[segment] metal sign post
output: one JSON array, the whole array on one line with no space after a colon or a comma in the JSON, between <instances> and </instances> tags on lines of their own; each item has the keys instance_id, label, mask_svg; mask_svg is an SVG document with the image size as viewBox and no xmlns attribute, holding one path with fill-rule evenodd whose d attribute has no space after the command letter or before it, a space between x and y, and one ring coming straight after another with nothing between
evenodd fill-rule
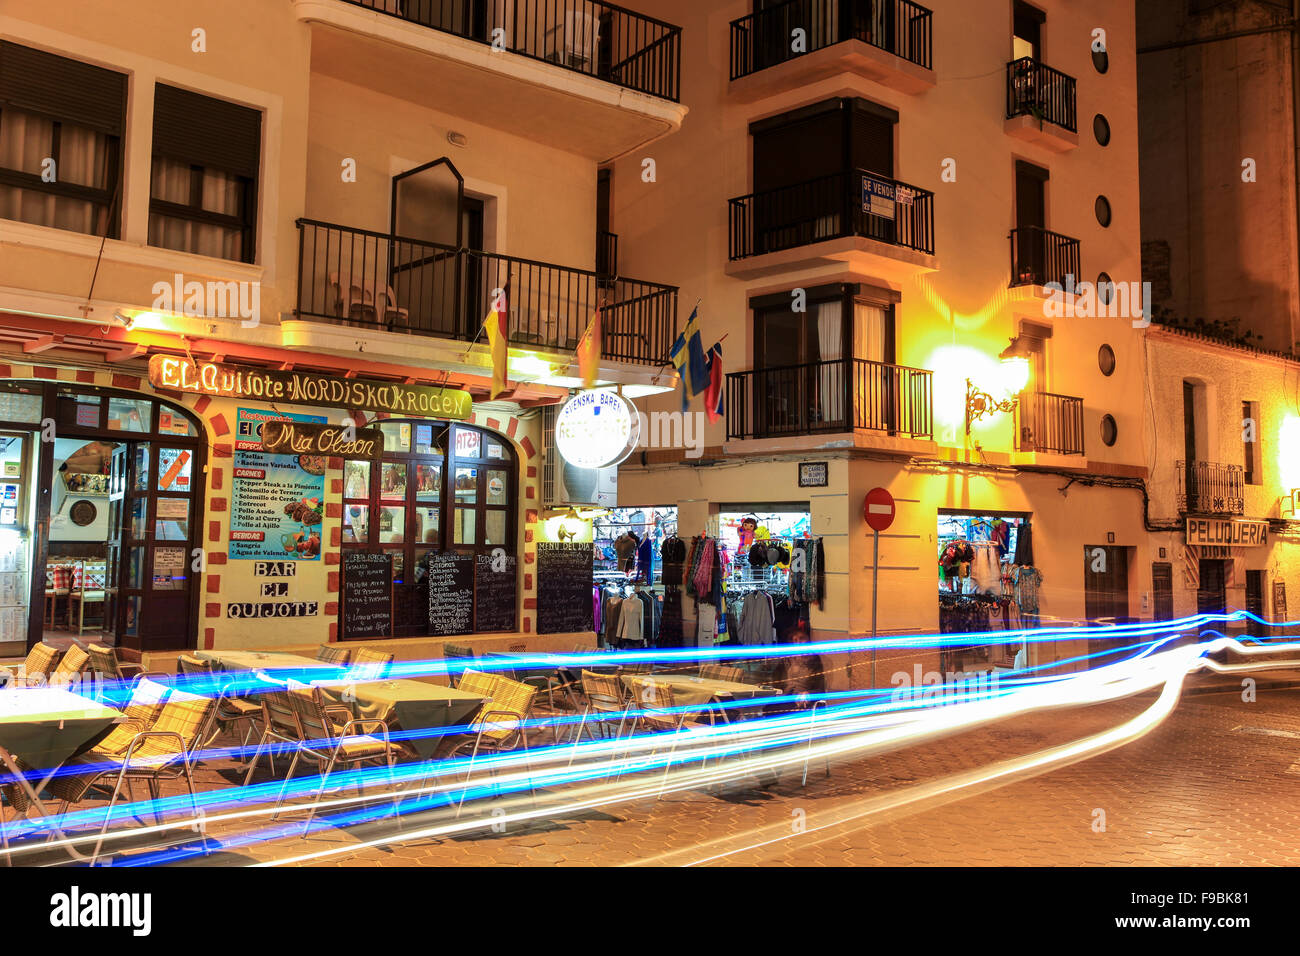
<instances>
[{"instance_id":1,"label":"metal sign post","mask_svg":"<svg viewBox=\"0 0 1300 956\"><path fill-rule=\"evenodd\" d=\"M876 671L877 649L874 643L877 636L878 586L879 564L879 534L891 526L895 515L895 502L890 492L886 489L878 487L873 489L866 495L863 508L864 518L868 525L873 531L873 560L872 619L871 636L873 642L871 656L871 679L872 687L876 687Z\"/></svg>"}]
</instances>

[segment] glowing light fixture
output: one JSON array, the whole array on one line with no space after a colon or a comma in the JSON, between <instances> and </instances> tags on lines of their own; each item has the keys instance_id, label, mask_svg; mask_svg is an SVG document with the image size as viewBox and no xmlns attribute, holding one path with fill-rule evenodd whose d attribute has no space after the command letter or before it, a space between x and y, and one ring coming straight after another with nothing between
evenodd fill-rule
<instances>
[{"instance_id":1,"label":"glowing light fixture","mask_svg":"<svg viewBox=\"0 0 1300 956\"><path fill-rule=\"evenodd\" d=\"M1000 353L999 358L1002 364L1002 385L1008 396L1004 399L998 399L975 385L970 378L966 378L966 399L965 430L968 437L973 423L986 416L1014 411L1018 405L1019 395L1028 383L1030 368L1029 357L1031 353L1028 344L1020 337L1010 339L1010 345Z\"/></svg>"}]
</instances>

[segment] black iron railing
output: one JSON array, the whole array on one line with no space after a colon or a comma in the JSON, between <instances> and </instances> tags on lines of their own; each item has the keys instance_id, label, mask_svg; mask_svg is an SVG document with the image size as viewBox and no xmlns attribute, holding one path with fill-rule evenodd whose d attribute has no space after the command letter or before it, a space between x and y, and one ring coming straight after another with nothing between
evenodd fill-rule
<instances>
[{"instance_id":1,"label":"black iron railing","mask_svg":"<svg viewBox=\"0 0 1300 956\"><path fill-rule=\"evenodd\" d=\"M729 254L732 261L838 238L856 236L868 238L930 254L934 254L933 192L863 170L857 169L729 200Z\"/></svg>"},{"instance_id":2,"label":"black iron railing","mask_svg":"<svg viewBox=\"0 0 1300 956\"><path fill-rule=\"evenodd\" d=\"M1216 462L1179 460L1175 463L1178 479L1178 510L1183 513L1217 515L1244 515L1244 466Z\"/></svg>"},{"instance_id":3,"label":"black iron railing","mask_svg":"<svg viewBox=\"0 0 1300 956\"><path fill-rule=\"evenodd\" d=\"M1030 57L1024 57L1007 63L1007 117L1012 118L1023 115L1033 116L1042 123L1051 123L1077 133L1076 83L1075 79Z\"/></svg>"},{"instance_id":4,"label":"black iron railing","mask_svg":"<svg viewBox=\"0 0 1300 956\"><path fill-rule=\"evenodd\" d=\"M677 102L680 96L681 28L645 15L609 3L592 0L513 0L509 3L480 3L463 0L342 0L348 3L387 14L425 27L469 39L604 80L637 91Z\"/></svg>"},{"instance_id":5,"label":"black iron railing","mask_svg":"<svg viewBox=\"0 0 1300 956\"><path fill-rule=\"evenodd\" d=\"M315 221L299 219L299 277L297 307L298 316L381 330L472 340L477 337L497 290L506 291L511 343L563 350L575 349L598 304L602 310L603 355L610 359L654 365L664 364L677 329L677 287L621 278L605 281L594 272Z\"/></svg>"},{"instance_id":6,"label":"black iron railing","mask_svg":"<svg viewBox=\"0 0 1300 956\"><path fill-rule=\"evenodd\" d=\"M932 438L932 372L862 359L836 359L827 361L730 373L727 377L726 415L728 439L767 438L865 429L916 438Z\"/></svg>"},{"instance_id":7,"label":"black iron railing","mask_svg":"<svg viewBox=\"0 0 1300 956\"><path fill-rule=\"evenodd\" d=\"M788 0L731 22L730 37L730 77L734 80L812 52L851 40L858 40L928 69L931 65L932 43L932 11L908 0Z\"/></svg>"},{"instance_id":8,"label":"black iron railing","mask_svg":"<svg viewBox=\"0 0 1300 956\"><path fill-rule=\"evenodd\" d=\"M1020 393L1016 410L1016 447L1019 451L1082 455L1084 451L1083 422L1083 402L1081 398L1042 392L1027 391Z\"/></svg>"},{"instance_id":9,"label":"black iron railing","mask_svg":"<svg viewBox=\"0 0 1300 956\"><path fill-rule=\"evenodd\" d=\"M1036 226L1014 228L1010 234L1011 268L1011 286L1059 284L1062 288L1071 287L1080 275L1080 241Z\"/></svg>"}]
</instances>

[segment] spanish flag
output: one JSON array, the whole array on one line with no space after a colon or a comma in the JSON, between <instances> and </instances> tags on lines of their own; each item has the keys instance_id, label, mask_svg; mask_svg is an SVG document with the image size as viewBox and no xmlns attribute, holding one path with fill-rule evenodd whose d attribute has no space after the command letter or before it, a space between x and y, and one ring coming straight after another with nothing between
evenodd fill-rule
<instances>
[{"instance_id":1,"label":"spanish flag","mask_svg":"<svg viewBox=\"0 0 1300 956\"><path fill-rule=\"evenodd\" d=\"M598 306L589 325L578 345L577 352L579 368L585 387L589 389L596 385L602 352L601 310Z\"/></svg>"},{"instance_id":2,"label":"spanish flag","mask_svg":"<svg viewBox=\"0 0 1300 956\"><path fill-rule=\"evenodd\" d=\"M485 319L484 327L489 345L493 368L493 382L490 398L494 400L509 390L508 375L508 308L505 291L495 297L492 310Z\"/></svg>"}]
</instances>

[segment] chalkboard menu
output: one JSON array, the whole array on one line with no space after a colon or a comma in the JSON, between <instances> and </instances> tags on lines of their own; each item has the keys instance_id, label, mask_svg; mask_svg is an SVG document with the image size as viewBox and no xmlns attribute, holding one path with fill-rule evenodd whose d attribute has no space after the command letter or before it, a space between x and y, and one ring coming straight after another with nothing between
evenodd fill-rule
<instances>
[{"instance_id":1,"label":"chalkboard menu","mask_svg":"<svg viewBox=\"0 0 1300 956\"><path fill-rule=\"evenodd\" d=\"M349 550L344 550L342 593L342 640L393 636L392 554Z\"/></svg>"},{"instance_id":2,"label":"chalkboard menu","mask_svg":"<svg viewBox=\"0 0 1300 956\"><path fill-rule=\"evenodd\" d=\"M475 580L475 628L477 632L512 631L516 629L517 577L517 559L512 556L495 556L491 554L481 554L476 557Z\"/></svg>"},{"instance_id":3,"label":"chalkboard menu","mask_svg":"<svg viewBox=\"0 0 1300 956\"><path fill-rule=\"evenodd\" d=\"M428 566L429 596L429 633L434 636L449 636L473 633L474 585L475 555L445 552L429 555Z\"/></svg>"},{"instance_id":4,"label":"chalkboard menu","mask_svg":"<svg viewBox=\"0 0 1300 956\"><path fill-rule=\"evenodd\" d=\"M538 634L588 632L594 630L592 585L593 577L593 547L590 543L577 544L539 543L537 556L538 572Z\"/></svg>"}]
</instances>

